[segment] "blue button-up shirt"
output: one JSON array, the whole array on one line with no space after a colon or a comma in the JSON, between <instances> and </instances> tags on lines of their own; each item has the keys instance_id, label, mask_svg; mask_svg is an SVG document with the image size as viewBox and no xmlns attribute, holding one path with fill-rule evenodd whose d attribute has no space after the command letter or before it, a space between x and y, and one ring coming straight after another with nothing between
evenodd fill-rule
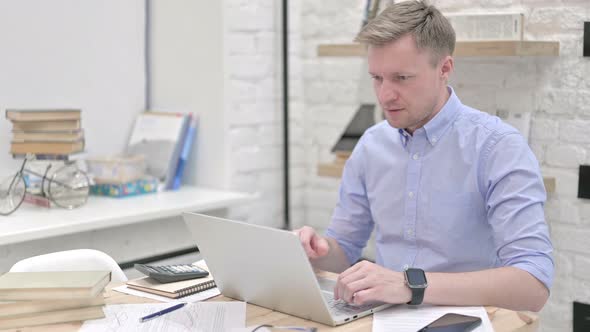
<instances>
[{"instance_id":1,"label":"blue button-up shirt","mask_svg":"<svg viewBox=\"0 0 590 332\"><path fill-rule=\"evenodd\" d=\"M463 105L450 87L451 96L438 114L423 127L418 129L411 135L402 129L393 128L385 120L367 130L357 144L344 169L339 195L339 199L326 235L337 240L351 263L357 261L371 234L376 229L376 263L399 272L408 267L417 267L429 272L465 272L504 266L518 267L530 273L550 288L553 277L552 249L543 210L546 194L537 161L525 140L519 132L495 117Z\"/></svg>"}]
</instances>

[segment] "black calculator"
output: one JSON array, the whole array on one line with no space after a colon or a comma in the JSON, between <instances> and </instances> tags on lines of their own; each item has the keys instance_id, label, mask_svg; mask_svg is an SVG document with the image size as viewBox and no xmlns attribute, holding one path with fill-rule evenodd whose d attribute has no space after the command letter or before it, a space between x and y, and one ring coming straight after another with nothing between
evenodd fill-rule
<instances>
[{"instance_id":1,"label":"black calculator","mask_svg":"<svg viewBox=\"0 0 590 332\"><path fill-rule=\"evenodd\" d=\"M187 264L155 266L140 264L134 264L134 268L144 274L162 283L166 283L180 281L190 279L199 278L207 276L209 272L194 265Z\"/></svg>"}]
</instances>

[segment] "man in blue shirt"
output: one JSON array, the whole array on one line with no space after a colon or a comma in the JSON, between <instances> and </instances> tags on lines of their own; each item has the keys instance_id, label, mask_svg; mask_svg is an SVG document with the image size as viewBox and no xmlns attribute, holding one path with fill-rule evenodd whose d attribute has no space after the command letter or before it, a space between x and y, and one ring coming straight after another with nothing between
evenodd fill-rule
<instances>
[{"instance_id":1,"label":"man in blue shirt","mask_svg":"<svg viewBox=\"0 0 590 332\"><path fill-rule=\"evenodd\" d=\"M368 46L368 64L376 95L387 119L367 130L356 146L344 169L337 206L325 236L318 235L310 226L296 231L314 267L340 273L335 291L335 297L356 304L378 301L392 303L455 305L489 305L518 310L539 311L547 300L553 277L552 247L543 211L546 195L538 164L526 141L517 131L497 118L463 105L447 82L454 67L455 34L453 28L437 9L420 1L394 3L363 28L355 40ZM374 228L376 232L376 263L365 261L357 262Z\"/></svg>"}]
</instances>

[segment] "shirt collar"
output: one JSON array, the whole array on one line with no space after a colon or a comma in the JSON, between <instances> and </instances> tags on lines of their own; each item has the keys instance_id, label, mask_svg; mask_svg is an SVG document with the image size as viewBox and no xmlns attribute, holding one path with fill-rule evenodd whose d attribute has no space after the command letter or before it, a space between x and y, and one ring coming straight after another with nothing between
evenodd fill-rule
<instances>
[{"instance_id":1,"label":"shirt collar","mask_svg":"<svg viewBox=\"0 0 590 332\"><path fill-rule=\"evenodd\" d=\"M455 93L452 87L448 86L450 97L440 111L429 122L424 125L424 129L428 140L431 145L435 145L442 137L450 126L457 115L458 115L461 104L461 102Z\"/></svg>"},{"instance_id":2,"label":"shirt collar","mask_svg":"<svg viewBox=\"0 0 590 332\"><path fill-rule=\"evenodd\" d=\"M404 147L406 147L409 139L412 136L404 129L398 128L397 130L400 136L400 139Z\"/></svg>"}]
</instances>

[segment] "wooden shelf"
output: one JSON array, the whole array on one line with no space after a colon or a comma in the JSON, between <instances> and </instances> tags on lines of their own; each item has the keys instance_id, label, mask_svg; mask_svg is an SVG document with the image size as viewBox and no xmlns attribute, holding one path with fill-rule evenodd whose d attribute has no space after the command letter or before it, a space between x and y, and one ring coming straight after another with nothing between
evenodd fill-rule
<instances>
[{"instance_id":1,"label":"wooden shelf","mask_svg":"<svg viewBox=\"0 0 590 332\"><path fill-rule=\"evenodd\" d=\"M456 43L454 55L460 57L491 56L559 56L559 41L463 41ZM362 56L366 55L366 50L364 45L358 44L319 44L317 50L318 56L341 56L345 57L352 56Z\"/></svg>"},{"instance_id":2,"label":"wooden shelf","mask_svg":"<svg viewBox=\"0 0 590 332\"><path fill-rule=\"evenodd\" d=\"M162 218L179 216L183 212L202 212L216 209L225 208L252 200L256 197L251 194L196 187L184 186L177 191L166 191L154 194L150 194L121 198L90 196L87 203L79 208L69 210L58 208L44 208L23 203L19 209L9 216L0 216L2 227L0 234L0 245L10 244L100 229L144 222Z\"/></svg>"},{"instance_id":3,"label":"wooden shelf","mask_svg":"<svg viewBox=\"0 0 590 332\"><path fill-rule=\"evenodd\" d=\"M320 176L333 177L340 178L342 175L344 164L343 162L336 161L331 163L321 163L318 165L317 174ZM546 190L547 193L551 193L555 192L556 186L556 178L547 176L542 178L543 179Z\"/></svg>"}]
</instances>

